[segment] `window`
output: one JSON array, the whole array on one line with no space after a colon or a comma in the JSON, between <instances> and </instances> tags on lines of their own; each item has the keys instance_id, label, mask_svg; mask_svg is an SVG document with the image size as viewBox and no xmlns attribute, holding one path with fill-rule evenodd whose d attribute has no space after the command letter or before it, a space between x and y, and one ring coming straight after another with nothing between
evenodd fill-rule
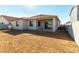
<instances>
[{"instance_id":1,"label":"window","mask_svg":"<svg viewBox=\"0 0 79 59\"><path fill-rule=\"evenodd\" d=\"M40 21L38 21L38 26L40 26Z\"/></svg>"},{"instance_id":2,"label":"window","mask_svg":"<svg viewBox=\"0 0 79 59\"><path fill-rule=\"evenodd\" d=\"M18 21L16 21L16 26L19 26Z\"/></svg>"},{"instance_id":3,"label":"window","mask_svg":"<svg viewBox=\"0 0 79 59\"><path fill-rule=\"evenodd\" d=\"M31 20L30 22L30 26L33 26L33 22Z\"/></svg>"},{"instance_id":4,"label":"window","mask_svg":"<svg viewBox=\"0 0 79 59\"><path fill-rule=\"evenodd\" d=\"M0 23L3 24L3 23L4 22Z\"/></svg>"}]
</instances>

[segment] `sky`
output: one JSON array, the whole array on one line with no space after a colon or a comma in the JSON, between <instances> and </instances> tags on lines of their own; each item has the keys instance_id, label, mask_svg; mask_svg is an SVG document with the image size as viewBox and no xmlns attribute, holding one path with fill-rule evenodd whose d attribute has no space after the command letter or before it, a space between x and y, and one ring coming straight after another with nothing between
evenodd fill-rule
<instances>
[{"instance_id":1,"label":"sky","mask_svg":"<svg viewBox=\"0 0 79 59\"><path fill-rule=\"evenodd\" d=\"M70 20L69 14L71 10L72 6L70 5L0 5L0 15L6 15L18 17L27 17L41 14L50 15L57 15L59 18L62 24L65 23Z\"/></svg>"}]
</instances>

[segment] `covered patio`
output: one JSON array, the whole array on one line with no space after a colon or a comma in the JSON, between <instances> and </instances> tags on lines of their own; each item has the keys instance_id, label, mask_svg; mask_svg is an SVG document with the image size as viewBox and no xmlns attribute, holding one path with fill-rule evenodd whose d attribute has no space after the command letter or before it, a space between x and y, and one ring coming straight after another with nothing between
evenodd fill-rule
<instances>
[{"instance_id":1,"label":"covered patio","mask_svg":"<svg viewBox=\"0 0 79 59\"><path fill-rule=\"evenodd\" d=\"M30 20L33 25L32 27L36 30L40 30L49 31L53 31L54 32L58 29L60 22L57 16L51 15L36 15L38 16L33 16L28 18L28 20Z\"/></svg>"},{"instance_id":2,"label":"covered patio","mask_svg":"<svg viewBox=\"0 0 79 59\"><path fill-rule=\"evenodd\" d=\"M37 28L38 30L51 31L53 30L53 20L51 19L52 20L46 19L42 20L38 20L37 23Z\"/></svg>"}]
</instances>

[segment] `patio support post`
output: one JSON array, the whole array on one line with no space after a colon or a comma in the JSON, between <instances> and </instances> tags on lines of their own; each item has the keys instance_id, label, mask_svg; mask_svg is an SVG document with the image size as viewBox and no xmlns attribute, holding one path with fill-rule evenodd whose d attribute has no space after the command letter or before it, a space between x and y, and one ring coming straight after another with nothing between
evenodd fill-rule
<instances>
[{"instance_id":1,"label":"patio support post","mask_svg":"<svg viewBox=\"0 0 79 59\"><path fill-rule=\"evenodd\" d=\"M55 18L53 18L53 22L52 27L53 32L57 31L56 30L56 23Z\"/></svg>"},{"instance_id":2,"label":"patio support post","mask_svg":"<svg viewBox=\"0 0 79 59\"><path fill-rule=\"evenodd\" d=\"M35 31L37 28L37 21L36 20L33 21L34 23L33 22L34 28Z\"/></svg>"}]
</instances>

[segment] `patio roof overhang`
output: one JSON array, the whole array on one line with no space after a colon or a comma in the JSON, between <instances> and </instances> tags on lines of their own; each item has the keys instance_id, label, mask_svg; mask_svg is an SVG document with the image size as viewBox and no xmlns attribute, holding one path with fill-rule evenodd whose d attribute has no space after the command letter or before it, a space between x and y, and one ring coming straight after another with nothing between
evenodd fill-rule
<instances>
[{"instance_id":1,"label":"patio roof overhang","mask_svg":"<svg viewBox=\"0 0 79 59\"><path fill-rule=\"evenodd\" d=\"M37 21L42 20L53 20L53 18L57 18L55 19L58 20L60 22L59 18L58 17L58 16L46 15L36 15L38 16L33 16L26 19L31 20L39 20Z\"/></svg>"}]
</instances>

